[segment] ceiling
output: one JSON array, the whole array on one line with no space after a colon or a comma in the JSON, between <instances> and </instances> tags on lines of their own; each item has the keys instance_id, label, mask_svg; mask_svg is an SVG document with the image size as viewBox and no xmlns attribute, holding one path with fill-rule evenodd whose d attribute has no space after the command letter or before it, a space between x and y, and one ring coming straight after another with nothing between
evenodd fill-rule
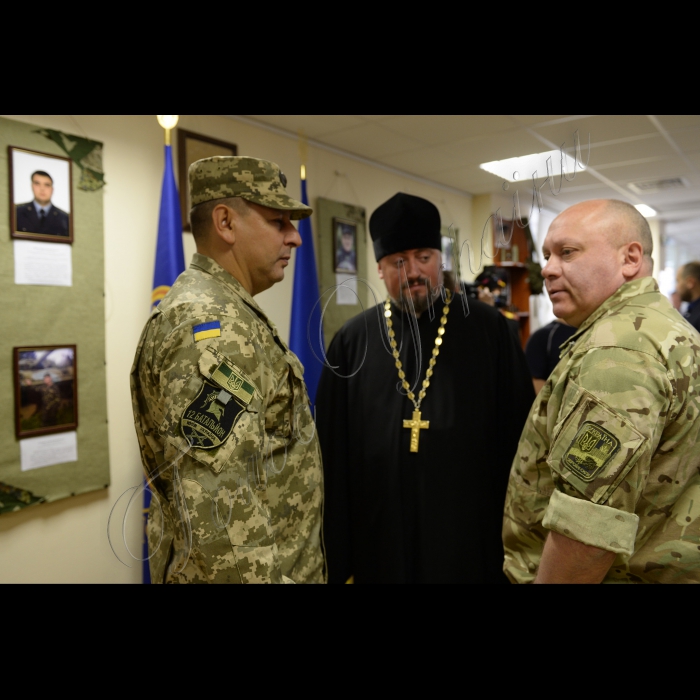
<instances>
[{"instance_id":1,"label":"ceiling","mask_svg":"<svg viewBox=\"0 0 700 700\"><path fill-rule=\"evenodd\" d=\"M521 173L522 181L510 184L504 193L504 179L480 169L481 163L537 153L561 148L573 158L576 133L580 143L581 160L586 166L561 183L558 170L552 180L554 195L545 179L546 166L543 161L536 183L541 189L543 206L557 212L583 200L598 198L617 198L636 204L645 204L656 210L664 234L676 241L685 259L700 258L700 115L242 115L237 117L297 138L301 131L311 145L322 147L464 194L511 194L517 188L523 210L529 210L532 198L532 173Z\"/></svg>"}]
</instances>

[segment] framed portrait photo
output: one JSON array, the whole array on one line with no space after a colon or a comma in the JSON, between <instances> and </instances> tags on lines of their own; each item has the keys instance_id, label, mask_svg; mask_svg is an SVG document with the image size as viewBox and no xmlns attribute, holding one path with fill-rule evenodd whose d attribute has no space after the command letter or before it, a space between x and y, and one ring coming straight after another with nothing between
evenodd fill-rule
<instances>
[{"instance_id":1,"label":"framed portrait photo","mask_svg":"<svg viewBox=\"0 0 700 700\"><path fill-rule=\"evenodd\" d=\"M78 424L77 364L76 345L63 345L59 346L14 347L15 418L16 436L19 439L52 433L75 430Z\"/></svg>"},{"instance_id":2,"label":"framed portrait photo","mask_svg":"<svg viewBox=\"0 0 700 700\"><path fill-rule=\"evenodd\" d=\"M70 158L43 153L12 146L8 148L10 207L10 225L11 237L51 242L73 243L72 171Z\"/></svg>"},{"instance_id":3,"label":"framed portrait photo","mask_svg":"<svg viewBox=\"0 0 700 700\"><path fill-rule=\"evenodd\" d=\"M453 271L453 259L454 253L453 249L454 243L454 239L450 236L443 236L441 237L442 247L442 253L443 269L447 271Z\"/></svg>"},{"instance_id":4,"label":"framed portrait photo","mask_svg":"<svg viewBox=\"0 0 700 700\"><path fill-rule=\"evenodd\" d=\"M340 218L333 218L334 244L334 271L342 273L357 274L357 223L353 221Z\"/></svg>"},{"instance_id":5,"label":"framed portrait photo","mask_svg":"<svg viewBox=\"0 0 700 700\"><path fill-rule=\"evenodd\" d=\"M194 162L201 159L216 156L237 156L237 145L229 143L182 129L177 129L178 157L178 174L183 230L190 231L189 214L191 207L188 176L189 166Z\"/></svg>"}]
</instances>

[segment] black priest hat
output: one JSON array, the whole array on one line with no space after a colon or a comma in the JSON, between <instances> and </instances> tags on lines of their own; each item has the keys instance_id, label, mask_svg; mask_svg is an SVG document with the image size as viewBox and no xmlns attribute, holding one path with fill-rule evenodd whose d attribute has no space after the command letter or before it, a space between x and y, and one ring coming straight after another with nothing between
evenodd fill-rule
<instances>
[{"instance_id":1,"label":"black priest hat","mask_svg":"<svg viewBox=\"0 0 700 700\"><path fill-rule=\"evenodd\" d=\"M441 250L441 225L439 211L435 205L423 198L399 192L372 212L369 223L370 233L373 243L376 261L386 256L397 252L419 248L432 248Z\"/></svg>"}]
</instances>

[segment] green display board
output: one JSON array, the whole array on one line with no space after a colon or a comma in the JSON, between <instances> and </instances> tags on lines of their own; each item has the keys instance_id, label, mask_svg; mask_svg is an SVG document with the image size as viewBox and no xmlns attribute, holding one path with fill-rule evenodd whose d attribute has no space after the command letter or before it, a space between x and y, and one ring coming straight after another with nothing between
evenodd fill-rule
<instances>
[{"instance_id":1,"label":"green display board","mask_svg":"<svg viewBox=\"0 0 700 700\"><path fill-rule=\"evenodd\" d=\"M0 119L0 282L0 320L3 331L0 337L0 514L107 487L110 481L107 421L105 352L103 196L101 188L101 143L7 119ZM63 157L74 156L69 164L72 180L72 244L58 242L41 244L69 249L72 268L72 286L15 283L15 239L11 237L11 188L8 146ZM22 470L20 442L38 439L31 436L18 439L16 432L14 347L32 348L42 346L76 346L75 374L77 379L73 419L78 427L41 437L68 437L73 430L77 439L77 460L35 468Z\"/></svg>"},{"instance_id":2,"label":"green display board","mask_svg":"<svg viewBox=\"0 0 700 700\"><path fill-rule=\"evenodd\" d=\"M327 347L337 331L350 319L375 304L367 283L367 265L366 261L367 239L366 220L364 208L319 197L316 201L317 218L319 230L318 240L319 282L321 288L324 338ZM347 251L342 247L347 242Z\"/></svg>"}]
</instances>

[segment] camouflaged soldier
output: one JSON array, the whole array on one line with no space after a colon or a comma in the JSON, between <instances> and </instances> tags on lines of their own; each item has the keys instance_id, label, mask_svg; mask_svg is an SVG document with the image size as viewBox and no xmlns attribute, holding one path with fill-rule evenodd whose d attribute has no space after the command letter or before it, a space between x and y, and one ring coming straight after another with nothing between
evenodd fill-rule
<instances>
[{"instance_id":1,"label":"camouflaged soldier","mask_svg":"<svg viewBox=\"0 0 700 700\"><path fill-rule=\"evenodd\" d=\"M41 398L41 420L43 426L52 426L57 424L58 411L60 406L60 392L58 387L53 381L51 374L47 372L43 378L43 384L40 388Z\"/></svg>"},{"instance_id":2,"label":"camouflaged soldier","mask_svg":"<svg viewBox=\"0 0 700 700\"><path fill-rule=\"evenodd\" d=\"M290 220L310 216L313 210L285 194L286 178L274 163L247 157L212 157L190 165L191 222L198 252L150 317L139 342L131 376L133 408L144 468L152 482L153 496L147 525L152 582L193 583L324 582L324 562L320 541L322 494L321 458L300 362L280 338L276 329L252 297L282 279L292 251L302 241Z\"/></svg>"},{"instance_id":3,"label":"camouflaged soldier","mask_svg":"<svg viewBox=\"0 0 700 700\"><path fill-rule=\"evenodd\" d=\"M511 472L504 517L505 572L513 582L700 582L700 379L698 375L700 335L675 311L652 277L652 241L648 223L631 205L614 200L593 200L573 206L558 216L551 225L543 247L546 264L543 273L555 315L579 329L563 346L561 358L533 405Z\"/></svg>"}]
</instances>

